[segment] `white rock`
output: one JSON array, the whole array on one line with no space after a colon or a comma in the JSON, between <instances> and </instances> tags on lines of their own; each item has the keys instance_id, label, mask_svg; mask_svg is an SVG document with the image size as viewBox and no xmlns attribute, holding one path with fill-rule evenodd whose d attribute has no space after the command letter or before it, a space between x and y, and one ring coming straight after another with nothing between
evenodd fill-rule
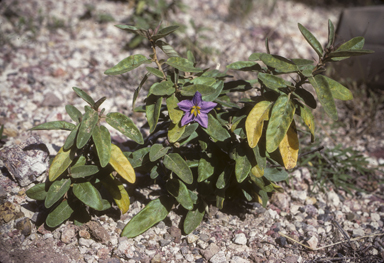
<instances>
[{"instance_id":1,"label":"white rock","mask_svg":"<svg viewBox=\"0 0 384 263\"><path fill-rule=\"evenodd\" d=\"M199 239L199 236L193 234L189 234L187 237L187 240L189 244L191 244L195 242Z\"/></svg>"},{"instance_id":2,"label":"white rock","mask_svg":"<svg viewBox=\"0 0 384 263\"><path fill-rule=\"evenodd\" d=\"M226 254L222 251L220 251L209 260L210 263L226 263L227 261L225 255Z\"/></svg>"},{"instance_id":3,"label":"white rock","mask_svg":"<svg viewBox=\"0 0 384 263\"><path fill-rule=\"evenodd\" d=\"M364 230L362 228L358 228L353 230L353 235L358 236L364 236L365 234Z\"/></svg>"},{"instance_id":4,"label":"white rock","mask_svg":"<svg viewBox=\"0 0 384 263\"><path fill-rule=\"evenodd\" d=\"M277 211L270 209L268 211L271 216L272 219L276 219L280 217L279 216L277 212Z\"/></svg>"},{"instance_id":5,"label":"white rock","mask_svg":"<svg viewBox=\"0 0 384 263\"><path fill-rule=\"evenodd\" d=\"M250 263L250 261L242 258L238 256L233 256L231 259L230 263Z\"/></svg>"},{"instance_id":6,"label":"white rock","mask_svg":"<svg viewBox=\"0 0 384 263\"><path fill-rule=\"evenodd\" d=\"M79 245L87 247L90 247L95 241L91 239L80 238L79 241Z\"/></svg>"},{"instance_id":7,"label":"white rock","mask_svg":"<svg viewBox=\"0 0 384 263\"><path fill-rule=\"evenodd\" d=\"M371 215L370 216L372 221L380 221L380 215L377 213L371 213Z\"/></svg>"},{"instance_id":8,"label":"white rock","mask_svg":"<svg viewBox=\"0 0 384 263\"><path fill-rule=\"evenodd\" d=\"M337 205L338 207L340 203L340 199L339 197L334 191L331 191L327 193L327 196L328 202L337 207Z\"/></svg>"},{"instance_id":9,"label":"white rock","mask_svg":"<svg viewBox=\"0 0 384 263\"><path fill-rule=\"evenodd\" d=\"M314 236L312 236L307 242L309 246L313 249L317 248L318 240L318 238Z\"/></svg>"},{"instance_id":10,"label":"white rock","mask_svg":"<svg viewBox=\"0 0 384 263\"><path fill-rule=\"evenodd\" d=\"M239 233L241 234L236 234L233 240L234 243L237 244L242 245L246 245L247 243L247 239L244 233Z\"/></svg>"}]
</instances>

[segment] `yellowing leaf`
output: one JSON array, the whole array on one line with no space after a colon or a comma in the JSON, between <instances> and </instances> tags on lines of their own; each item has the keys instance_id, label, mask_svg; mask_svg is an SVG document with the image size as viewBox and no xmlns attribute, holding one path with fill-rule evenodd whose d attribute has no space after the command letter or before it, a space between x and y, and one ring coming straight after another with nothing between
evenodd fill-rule
<instances>
[{"instance_id":1,"label":"yellowing leaf","mask_svg":"<svg viewBox=\"0 0 384 263\"><path fill-rule=\"evenodd\" d=\"M62 147L57 154L52 163L49 169L49 181L53 181L57 179L69 166L74 158L76 152L72 150L64 151Z\"/></svg>"},{"instance_id":2,"label":"yellowing leaf","mask_svg":"<svg viewBox=\"0 0 384 263\"><path fill-rule=\"evenodd\" d=\"M254 107L250 112L246 120L245 126L247 135L248 143L251 148L254 148L257 144L262 134L263 127L264 121L269 119L269 112L271 107L271 103L267 101L263 101L258 103L254 106Z\"/></svg>"},{"instance_id":3,"label":"yellowing leaf","mask_svg":"<svg viewBox=\"0 0 384 263\"><path fill-rule=\"evenodd\" d=\"M179 123L175 124L171 123L168 130L168 136L169 142L174 143L182 136L185 130L186 126L184 126L180 127Z\"/></svg>"},{"instance_id":4,"label":"yellowing leaf","mask_svg":"<svg viewBox=\"0 0 384 263\"><path fill-rule=\"evenodd\" d=\"M264 175L264 169L260 168L259 165L254 165L256 166L252 167L251 172L255 177L260 178Z\"/></svg>"},{"instance_id":5,"label":"yellowing leaf","mask_svg":"<svg viewBox=\"0 0 384 263\"><path fill-rule=\"evenodd\" d=\"M280 143L279 148L283 161L284 165L286 169L291 169L295 167L297 162L298 156L299 146L299 142L297 134L296 126L294 121L293 120L286 134L283 139Z\"/></svg>"},{"instance_id":6,"label":"yellowing leaf","mask_svg":"<svg viewBox=\"0 0 384 263\"><path fill-rule=\"evenodd\" d=\"M111 144L111 157L109 161L111 165L120 176L130 183L135 183L136 178L134 169L133 168L129 161L122 152L120 148L113 144Z\"/></svg>"},{"instance_id":7,"label":"yellowing leaf","mask_svg":"<svg viewBox=\"0 0 384 263\"><path fill-rule=\"evenodd\" d=\"M104 176L101 181L103 185L108 191L123 214L125 214L129 209L130 201L129 196L122 183L116 179L114 178L112 174L108 175L110 176Z\"/></svg>"}]
</instances>

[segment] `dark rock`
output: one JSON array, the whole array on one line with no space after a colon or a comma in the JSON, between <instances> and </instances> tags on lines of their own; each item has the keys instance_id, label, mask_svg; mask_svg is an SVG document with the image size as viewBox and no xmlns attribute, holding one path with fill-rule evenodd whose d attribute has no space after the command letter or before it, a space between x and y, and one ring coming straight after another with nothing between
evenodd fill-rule
<instances>
[{"instance_id":1,"label":"dark rock","mask_svg":"<svg viewBox=\"0 0 384 263\"><path fill-rule=\"evenodd\" d=\"M200 258L196 260L195 263L204 263L204 259L202 258Z\"/></svg>"},{"instance_id":2,"label":"dark rock","mask_svg":"<svg viewBox=\"0 0 384 263\"><path fill-rule=\"evenodd\" d=\"M169 234L174 238L174 242L176 243L180 243L181 239L181 230L178 228L174 226L171 226L168 230Z\"/></svg>"},{"instance_id":3,"label":"dark rock","mask_svg":"<svg viewBox=\"0 0 384 263\"><path fill-rule=\"evenodd\" d=\"M322 220L320 221L326 222L331 219L329 218L332 217L328 214L321 214L317 216L317 220Z\"/></svg>"},{"instance_id":4,"label":"dark rock","mask_svg":"<svg viewBox=\"0 0 384 263\"><path fill-rule=\"evenodd\" d=\"M62 103L60 99L53 93L52 92L48 92L45 96L44 100L41 105L44 106L49 106L56 107L61 105Z\"/></svg>"},{"instance_id":5,"label":"dark rock","mask_svg":"<svg viewBox=\"0 0 384 263\"><path fill-rule=\"evenodd\" d=\"M169 245L171 242L171 240L163 239L161 239L160 242L160 246L163 247Z\"/></svg>"},{"instance_id":6,"label":"dark rock","mask_svg":"<svg viewBox=\"0 0 384 263\"><path fill-rule=\"evenodd\" d=\"M3 199L5 199L7 195L7 193L3 186L0 185L0 200Z\"/></svg>"},{"instance_id":7,"label":"dark rock","mask_svg":"<svg viewBox=\"0 0 384 263\"><path fill-rule=\"evenodd\" d=\"M380 212L384 212L384 205L382 205L378 207L377 211Z\"/></svg>"},{"instance_id":8,"label":"dark rock","mask_svg":"<svg viewBox=\"0 0 384 263\"><path fill-rule=\"evenodd\" d=\"M200 240L205 241L203 242L207 242L209 240L209 236L208 235L203 233L203 234L200 235Z\"/></svg>"},{"instance_id":9,"label":"dark rock","mask_svg":"<svg viewBox=\"0 0 384 263\"><path fill-rule=\"evenodd\" d=\"M283 247L285 247L287 243L287 241L285 237L281 237L281 236L275 239L276 243Z\"/></svg>"},{"instance_id":10,"label":"dark rock","mask_svg":"<svg viewBox=\"0 0 384 263\"><path fill-rule=\"evenodd\" d=\"M110 241L110 236L108 232L103 228L99 222L93 221L91 221L86 224L92 237L97 241L102 243L105 244L109 241Z\"/></svg>"},{"instance_id":11,"label":"dark rock","mask_svg":"<svg viewBox=\"0 0 384 263\"><path fill-rule=\"evenodd\" d=\"M16 229L20 230L22 235L26 236L29 236L31 233L32 229L32 225L29 218L25 217L17 220L15 220L16 225Z\"/></svg>"}]
</instances>

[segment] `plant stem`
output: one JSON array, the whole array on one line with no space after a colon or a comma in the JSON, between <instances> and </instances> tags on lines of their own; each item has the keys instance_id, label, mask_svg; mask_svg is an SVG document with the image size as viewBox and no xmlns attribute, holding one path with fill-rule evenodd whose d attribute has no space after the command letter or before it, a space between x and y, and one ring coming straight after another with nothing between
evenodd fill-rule
<instances>
[{"instance_id":1,"label":"plant stem","mask_svg":"<svg viewBox=\"0 0 384 263\"><path fill-rule=\"evenodd\" d=\"M153 54L153 60L156 64L157 65L159 70L161 71L163 75L163 79L165 80L167 79L166 75L163 70L160 63L159 62L157 57L156 48L155 44L151 41L151 45L153 52L154 56Z\"/></svg>"}]
</instances>

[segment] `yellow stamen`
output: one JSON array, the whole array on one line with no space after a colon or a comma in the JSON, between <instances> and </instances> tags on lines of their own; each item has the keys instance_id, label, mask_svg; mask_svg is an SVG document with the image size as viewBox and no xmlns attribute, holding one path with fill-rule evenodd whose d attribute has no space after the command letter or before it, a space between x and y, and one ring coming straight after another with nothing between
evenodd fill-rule
<instances>
[{"instance_id":1,"label":"yellow stamen","mask_svg":"<svg viewBox=\"0 0 384 263\"><path fill-rule=\"evenodd\" d=\"M199 113L200 115L200 111L201 107L197 106L193 106L191 110L191 114L192 114L196 117Z\"/></svg>"}]
</instances>

